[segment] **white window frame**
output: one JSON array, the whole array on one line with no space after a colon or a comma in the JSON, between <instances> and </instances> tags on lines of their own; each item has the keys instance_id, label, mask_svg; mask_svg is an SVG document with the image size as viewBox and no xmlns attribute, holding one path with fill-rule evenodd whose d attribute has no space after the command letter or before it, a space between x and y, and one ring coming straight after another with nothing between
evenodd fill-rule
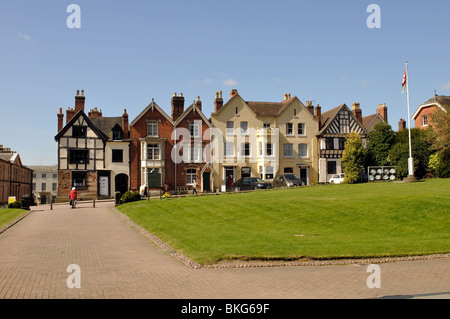
<instances>
[{"instance_id":1,"label":"white window frame","mask_svg":"<svg viewBox=\"0 0 450 319\"><path fill-rule=\"evenodd\" d=\"M241 150L240 157L242 158L246 158L251 157L252 152L251 143L249 142L243 142L242 144L241 142L240 152ZM246 145L248 145L248 154L245 154L246 149Z\"/></svg>"},{"instance_id":2,"label":"white window frame","mask_svg":"<svg viewBox=\"0 0 450 319\"><path fill-rule=\"evenodd\" d=\"M197 170L195 169L187 169L186 172L186 183L187 185L191 185L194 184L195 181L197 181Z\"/></svg>"},{"instance_id":3,"label":"white window frame","mask_svg":"<svg viewBox=\"0 0 450 319\"><path fill-rule=\"evenodd\" d=\"M195 137L196 138L200 137L200 125L199 121L190 121L189 124L189 131L191 135L191 137Z\"/></svg>"},{"instance_id":4,"label":"white window frame","mask_svg":"<svg viewBox=\"0 0 450 319\"><path fill-rule=\"evenodd\" d=\"M294 132L293 123L286 123L286 136L294 136Z\"/></svg>"},{"instance_id":5,"label":"white window frame","mask_svg":"<svg viewBox=\"0 0 450 319\"><path fill-rule=\"evenodd\" d=\"M147 136L157 137L158 135L159 124L158 121L152 120L147 122ZM156 131L156 135L155 132L155 130ZM155 129L156 127L156 130Z\"/></svg>"},{"instance_id":6,"label":"white window frame","mask_svg":"<svg viewBox=\"0 0 450 319\"><path fill-rule=\"evenodd\" d=\"M230 121L227 121L226 124L226 135L234 135L234 122Z\"/></svg>"},{"instance_id":7,"label":"white window frame","mask_svg":"<svg viewBox=\"0 0 450 319\"><path fill-rule=\"evenodd\" d=\"M244 121L243 121L241 122L240 123L240 134L243 135L248 135L248 122Z\"/></svg>"},{"instance_id":8,"label":"white window frame","mask_svg":"<svg viewBox=\"0 0 450 319\"><path fill-rule=\"evenodd\" d=\"M227 157L234 157L235 150L234 147L234 142L224 142L224 156ZM229 153L227 152L227 149L232 152Z\"/></svg>"},{"instance_id":9,"label":"white window frame","mask_svg":"<svg viewBox=\"0 0 450 319\"><path fill-rule=\"evenodd\" d=\"M308 158L308 144L304 143L300 143L299 145L298 143L298 157L301 158ZM306 155L301 155L304 154L305 151L306 153Z\"/></svg>"},{"instance_id":10,"label":"white window frame","mask_svg":"<svg viewBox=\"0 0 450 319\"><path fill-rule=\"evenodd\" d=\"M161 155L160 144L158 143L148 143L147 146L147 160L161 160ZM155 156L156 155L158 156Z\"/></svg>"},{"instance_id":11,"label":"white window frame","mask_svg":"<svg viewBox=\"0 0 450 319\"><path fill-rule=\"evenodd\" d=\"M292 158L294 157L294 153L293 144L287 143L285 144L284 145L284 157L287 158Z\"/></svg>"},{"instance_id":12,"label":"white window frame","mask_svg":"<svg viewBox=\"0 0 450 319\"><path fill-rule=\"evenodd\" d=\"M422 118L422 126L428 126L428 119L427 115L423 115Z\"/></svg>"},{"instance_id":13,"label":"white window frame","mask_svg":"<svg viewBox=\"0 0 450 319\"><path fill-rule=\"evenodd\" d=\"M306 136L306 127L305 123L298 123L297 126L297 132L298 136ZM300 133L300 128L302 128L302 133Z\"/></svg>"}]
</instances>

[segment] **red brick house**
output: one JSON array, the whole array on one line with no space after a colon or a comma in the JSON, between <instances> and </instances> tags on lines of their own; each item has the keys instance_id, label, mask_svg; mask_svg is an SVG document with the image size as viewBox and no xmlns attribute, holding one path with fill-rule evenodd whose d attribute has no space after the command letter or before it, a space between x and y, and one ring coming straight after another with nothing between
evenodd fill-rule
<instances>
[{"instance_id":1,"label":"red brick house","mask_svg":"<svg viewBox=\"0 0 450 319\"><path fill-rule=\"evenodd\" d=\"M0 205L8 204L8 197L15 197L17 201L21 201L24 196L28 196L32 199L32 177L33 171L22 164L19 154L8 148L4 148L3 145L0 145Z\"/></svg>"},{"instance_id":2,"label":"red brick house","mask_svg":"<svg viewBox=\"0 0 450 319\"><path fill-rule=\"evenodd\" d=\"M174 182L175 188L184 187L191 188L196 181L198 185L198 190L205 192L209 192L213 190L213 177L209 151L211 122L202 112L202 104L199 96L180 116L176 118L177 114L171 114L174 120L174 126L176 130L176 148L174 152L179 152L180 158L182 154L182 161L175 160L176 178ZM191 140L184 140L184 138L189 139Z\"/></svg>"},{"instance_id":3,"label":"red brick house","mask_svg":"<svg viewBox=\"0 0 450 319\"><path fill-rule=\"evenodd\" d=\"M435 96L419 106L411 118L415 121L415 128L425 129L433 123L432 114L438 109L445 111L445 106L450 106L450 96L439 96L435 94Z\"/></svg>"},{"instance_id":4,"label":"red brick house","mask_svg":"<svg viewBox=\"0 0 450 319\"><path fill-rule=\"evenodd\" d=\"M162 189L165 185L169 189L175 189L175 168L174 164L171 160L171 154L174 143L172 139L172 134L174 127L173 117L175 119L183 113L184 103L184 98L181 93L178 97L175 93L172 99L172 118L168 115L153 100L130 124L130 186L132 191L138 191L141 185L146 185L150 189Z\"/></svg>"}]
</instances>

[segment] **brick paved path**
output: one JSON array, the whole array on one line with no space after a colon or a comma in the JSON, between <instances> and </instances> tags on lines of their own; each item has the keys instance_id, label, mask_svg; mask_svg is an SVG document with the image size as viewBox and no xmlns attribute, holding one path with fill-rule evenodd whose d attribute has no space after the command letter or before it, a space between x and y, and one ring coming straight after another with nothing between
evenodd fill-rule
<instances>
[{"instance_id":1,"label":"brick paved path","mask_svg":"<svg viewBox=\"0 0 450 319\"><path fill-rule=\"evenodd\" d=\"M113 202L96 203L96 208L92 208L92 204L80 204L77 209L56 205L53 210L35 210L21 221L0 235L0 298L131 298L186 299L205 298L209 299L312 298L372 298L385 296L414 295L421 298L448 298L450 294L450 258L440 259L389 263L381 264L381 288L368 289L367 284L367 265L265 267L259 268L245 268L193 269L189 268L163 251L128 223L112 208ZM70 274L66 268L72 264L79 265L81 272L81 288L67 288L67 279Z\"/></svg>"}]
</instances>

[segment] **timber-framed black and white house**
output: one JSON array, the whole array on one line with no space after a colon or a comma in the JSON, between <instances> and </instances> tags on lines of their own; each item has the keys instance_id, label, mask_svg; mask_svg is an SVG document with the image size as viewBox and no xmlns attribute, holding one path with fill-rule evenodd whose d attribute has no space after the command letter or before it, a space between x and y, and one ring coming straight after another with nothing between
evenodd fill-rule
<instances>
[{"instance_id":1,"label":"timber-framed black and white house","mask_svg":"<svg viewBox=\"0 0 450 319\"><path fill-rule=\"evenodd\" d=\"M88 116L84 111L84 92L77 92L75 99L75 108L68 108L66 112L66 123L63 127L63 114L61 108L58 117L58 133L55 137L58 147L58 190L57 201L67 201L68 195L72 187L76 187L80 199L110 198L117 191L123 193L129 189L129 145L128 116L125 111L121 117L103 117L101 112L95 108L89 111Z\"/></svg>"},{"instance_id":2,"label":"timber-framed black and white house","mask_svg":"<svg viewBox=\"0 0 450 319\"><path fill-rule=\"evenodd\" d=\"M345 103L322 114L319 131L317 136L319 148L319 183L327 183L333 174L344 173L341 164L341 160L346 140L351 132L355 132L361 135L364 147L366 144L368 133L362 123L361 111L359 103L354 103L351 111Z\"/></svg>"}]
</instances>

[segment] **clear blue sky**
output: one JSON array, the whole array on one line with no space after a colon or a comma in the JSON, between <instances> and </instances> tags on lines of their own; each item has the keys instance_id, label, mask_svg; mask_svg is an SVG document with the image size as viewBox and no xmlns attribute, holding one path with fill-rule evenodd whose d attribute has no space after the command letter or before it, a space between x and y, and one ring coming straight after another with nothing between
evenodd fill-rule
<instances>
[{"instance_id":1,"label":"clear blue sky","mask_svg":"<svg viewBox=\"0 0 450 319\"><path fill-rule=\"evenodd\" d=\"M341 104L361 103L363 116L375 113L378 104L386 103L390 125L396 130L400 118L407 118L406 94L401 95L401 82L408 59L411 106L411 115L417 106L432 97L436 88L438 95L450 95L450 18L450 4L449 0L413 1L373 1L351 0L341 1L259 0L107 1L99 0L41 1L2 0L0 4L0 144L19 152L22 160L27 165L56 164L57 147L54 137L57 132L57 113L60 108L73 107L76 90L85 89L86 109L101 108L104 116L120 116L126 107L131 121L154 99L166 112L170 114L170 100L173 92L184 93L187 106L200 95L207 117L213 110L214 93L222 89L226 103L230 89L236 88L246 101L282 101L284 92L298 96L302 102L312 100L326 111ZM71 2L81 7L81 29L69 29L65 23L70 14L65 11ZM365 21L372 14L365 11L372 2L381 8L381 29L369 29Z\"/></svg>"}]
</instances>

